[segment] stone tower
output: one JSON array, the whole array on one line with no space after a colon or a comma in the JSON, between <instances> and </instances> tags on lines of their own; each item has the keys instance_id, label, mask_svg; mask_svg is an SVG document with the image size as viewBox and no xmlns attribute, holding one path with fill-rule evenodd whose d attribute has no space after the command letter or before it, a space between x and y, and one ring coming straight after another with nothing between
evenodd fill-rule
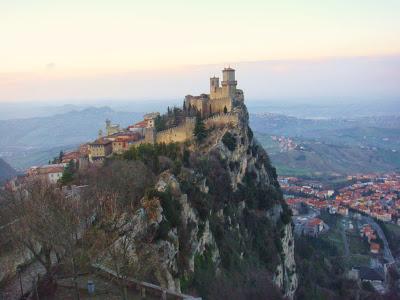
<instances>
[{"instance_id":1,"label":"stone tower","mask_svg":"<svg viewBox=\"0 0 400 300\"><path fill-rule=\"evenodd\" d=\"M216 94L219 88L219 78L214 76L210 78L210 94Z\"/></svg>"},{"instance_id":2,"label":"stone tower","mask_svg":"<svg viewBox=\"0 0 400 300\"><path fill-rule=\"evenodd\" d=\"M237 82L235 79L235 70L229 67L230 68L224 68L223 73L223 81L221 82L222 88L222 92L224 96L232 98L236 95L236 90Z\"/></svg>"}]
</instances>

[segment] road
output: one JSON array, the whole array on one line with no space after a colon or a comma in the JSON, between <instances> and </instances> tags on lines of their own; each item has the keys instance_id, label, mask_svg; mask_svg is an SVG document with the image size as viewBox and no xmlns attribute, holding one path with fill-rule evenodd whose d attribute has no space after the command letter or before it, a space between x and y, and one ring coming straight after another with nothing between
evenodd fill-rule
<instances>
[{"instance_id":1,"label":"road","mask_svg":"<svg viewBox=\"0 0 400 300\"><path fill-rule=\"evenodd\" d=\"M385 259L388 263L392 263L396 261L395 260L391 252L388 242L384 233L381 228L371 217L363 216L362 215L362 219L365 223L369 223L371 225L378 235L383 242L384 247L383 250L383 255Z\"/></svg>"}]
</instances>

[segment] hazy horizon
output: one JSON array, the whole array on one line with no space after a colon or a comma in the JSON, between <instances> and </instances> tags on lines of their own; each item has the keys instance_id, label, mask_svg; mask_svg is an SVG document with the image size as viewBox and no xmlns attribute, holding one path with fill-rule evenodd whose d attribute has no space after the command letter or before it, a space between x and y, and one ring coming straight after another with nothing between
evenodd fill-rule
<instances>
[{"instance_id":1,"label":"hazy horizon","mask_svg":"<svg viewBox=\"0 0 400 300\"><path fill-rule=\"evenodd\" d=\"M231 65L237 72L238 87L244 90L246 98L254 100L275 99L296 102L323 102L327 103L348 101L400 99L400 86L397 81L400 76L400 56L392 56L356 57L331 58L316 60L278 60L236 63ZM157 100L182 99L187 94L197 94L209 92L209 77L214 75L219 76L222 68L227 65L219 64L181 67L173 70L162 70L127 72L89 73L85 75L65 77L55 69L40 76L24 76L12 79L12 75L1 75L2 87L0 102L54 102L60 104L70 103L97 102L107 99L131 100Z\"/></svg>"}]
</instances>

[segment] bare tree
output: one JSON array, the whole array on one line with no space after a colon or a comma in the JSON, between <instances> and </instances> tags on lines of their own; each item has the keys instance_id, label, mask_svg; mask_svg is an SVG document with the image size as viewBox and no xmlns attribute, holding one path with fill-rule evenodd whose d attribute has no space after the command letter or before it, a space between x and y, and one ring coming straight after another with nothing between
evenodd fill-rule
<instances>
[{"instance_id":1,"label":"bare tree","mask_svg":"<svg viewBox=\"0 0 400 300\"><path fill-rule=\"evenodd\" d=\"M97 203L101 203L97 208L97 223L88 230L85 237L85 242L89 255L92 259L93 264L102 269L106 268L114 272L119 279L123 299L127 299L127 279L130 277L141 280L154 269L157 259L156 253L152 245L143 241L143 237L134 234L130 221L135 209L121 207L118 203L119 196L115 191L104 191L93 195L99 197Z\"/></svg>"},{"instance_id":2,"label":"bare tree","mask_svg":"<svg viewBox=\"0 0 400 300\"><path fill-rule=\"evenodd\" d=\"M59 254L59 250L54 241L61 234L63 229L59 217L62 211L63 201L64 198L60 190L47 182L42 180L32 180L26 184L24 188L8 194L8 200L7 211L14 221L10 227L12 237L22 250L28 249L35 259L42 264L45 269L47 274L51 276L52 262L52 254Z\"/></svg>"},{"instance_id":3,"label":"bare tree","mask_svg":"<svg viewBox=\"0 0 400 300\"><path fill-rule=\"evenodd\" d=\"M77 269L76 258L79 253L79 246L78 241L86 229L88 219L93 208L88 202L83 202L78 198L66 198L64 194L57 185L53 185L46 181L38 179L33 179L25 184L23 188L14 192L8 194L7 208L8 214L14 220L10 226L11 232L11 237L22 251L28 250L32 255L45 269L50 281L54 281L53 266L59 264L61 260L72 268L76 290L76 298L79 299L79 293L76 281L77 273Z\"/></svg>"}]
</instances>

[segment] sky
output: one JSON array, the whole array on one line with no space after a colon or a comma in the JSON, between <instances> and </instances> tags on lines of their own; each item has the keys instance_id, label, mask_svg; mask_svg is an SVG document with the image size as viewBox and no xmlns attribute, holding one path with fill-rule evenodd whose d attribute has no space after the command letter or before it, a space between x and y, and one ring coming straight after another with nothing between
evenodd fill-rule
<instances>
[{"instance_id":1,"label":"sky","mask_svg":"<svg viewBox=\"0 0 400 300\"><path fill-rule=\"evenodd\" d=\"M106 98L124 98L128 99L181 97L185 94L207 88L208 76L219 73L222 67L230 65L237 69L238 79L242 75L245 90L252 98L322 97L330 98L341 97L396 97L400 95L393 76L399 76L400 38L400 0L323 0L238 1L150 0L0 0L0 102L25 101L47 101L70 102ZM370 85L367 93L362 89L366 82ZM266 80L276 86L266 89ZM323 87L315 90L314 84ZM292 89L281 89L286 85Z\"/></svg>"}]
</instances>

